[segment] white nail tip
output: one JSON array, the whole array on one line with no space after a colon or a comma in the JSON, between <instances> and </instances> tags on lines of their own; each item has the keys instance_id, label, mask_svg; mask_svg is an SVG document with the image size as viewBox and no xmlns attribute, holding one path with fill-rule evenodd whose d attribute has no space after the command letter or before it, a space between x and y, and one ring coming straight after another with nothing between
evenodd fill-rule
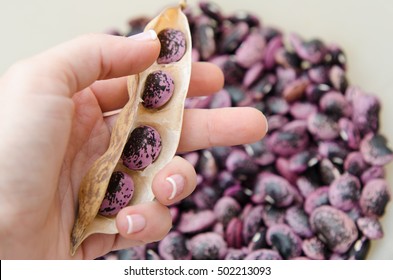
<instances>
[{"instance_id":1,"label":"white nail tip","mask_svg":"<svg viewBox=\"0 0 393 280\"><path fill-rule=\"evenodd\" d=\"M166 179L169 183L170 181L170 183L172 186L172 192L170 196L169 195L168 200L172 200L175 196L177 192L177 187L176 183L174 179L170 177L166 178Z\"/></svg>"}]
</instances>

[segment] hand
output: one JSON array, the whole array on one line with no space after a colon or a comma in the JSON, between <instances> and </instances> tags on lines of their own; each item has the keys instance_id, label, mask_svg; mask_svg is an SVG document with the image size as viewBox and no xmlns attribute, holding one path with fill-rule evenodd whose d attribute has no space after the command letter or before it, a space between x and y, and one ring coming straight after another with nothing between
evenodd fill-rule
<instances>
[{"instance_id":1,"label":"hand","mask_svg":"<svg viewBox=\"0 0 393 280\"><path fill-rule=\"evenodd\" d=\"M159 40L146 36L126 38L107 35L89 35L78 38L29 59L16 63L0 78L0 214L0 259L70 259L70 234L76 214L78 189L82 178L94 161L108 149L110 134L110 122L103 117L103 112L115 110L124 106L128 98L125 76L141 72L152 64L158 56L160 47ZM86 239L75 255L75 259L94 259L111 251L162 239L171 228L171 218L168 206L186 197L195 189L196 175L192 166L182 158L176 157L155 176L152 186L156 201L123 208L117 216L116 223L120 233L116 235L95 234ZM187 151L205 148L215 145L235 145L259 140L266 132L266 120L260 112L251 108L229 108L209 110L186 110L179 151ZM206 63L193 63L192 76L188 96L211 94L219 90L223 83L223 75L217 67ZM178 174L179 183L184 187L179 187L176 196L170 200L172 186L165 178ZM128 217L134 217L134 230L129 234Z\"/></svg>"}]
</instances>

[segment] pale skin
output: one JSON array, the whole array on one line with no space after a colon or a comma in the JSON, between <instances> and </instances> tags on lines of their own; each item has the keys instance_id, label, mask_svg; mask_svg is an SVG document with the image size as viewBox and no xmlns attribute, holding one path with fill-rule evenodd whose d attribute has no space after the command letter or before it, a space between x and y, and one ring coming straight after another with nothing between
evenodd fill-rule
<instances>
[{"instance_id":1,"label":"pale skin","mask_svg":"<svg viewBox=\"0 0 393 280\"><path fill-rule=\"evenodd\" d=\"M143 71L155 61L159 53L160 45L157 39L140 40L106 35L85 35L30 58L16 63L0 78L0 214L0 259L94 259L111 251L160 240L167 234L172 225L168 206L183 199L192 193L196 185L196 175L193 166L180 157L176 157L155 176L152 186L156 201L128 207L121 210L116 218L119 235L96 234L86 239L74 256L70 256L70 235L76 214L79 185L83 176L94 161L108 148L111 127L117 116L103 117L103 113L121 108L127 101L126 76ZM218 145L233 145L255 142L265 135L267 127L265 117L257 110L250 108L229 108L209 110L186 110L178 152L190 151ZM208 95L216 92L223 86L223 75L216 66L205 63L194 63L188 96ZM180 174L185 182L183 190L170 200L172 190L166 178L174 174ZM145 224L136 232L128 233L127 216L137 214L145 218Z\"/></svg>"}]
</instances>

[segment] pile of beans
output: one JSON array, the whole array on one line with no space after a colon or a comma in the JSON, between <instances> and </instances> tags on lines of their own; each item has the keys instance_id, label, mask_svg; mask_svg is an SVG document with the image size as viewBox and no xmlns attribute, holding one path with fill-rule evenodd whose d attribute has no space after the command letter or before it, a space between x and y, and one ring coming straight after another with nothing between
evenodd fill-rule
<instances>
[{"instance_id":1,"label":"pile of beans","mask_svg":"<svg viewBox=\"0 0 393 280\"><path fill-rule=\"evenodd\" d=\"M252 106L262 111L268 117L269 131L264 139L256 143L233 147L216 147L181 155L194 164L198 174L199 182L195 192L188 198L171 208L173 216L173 227L170 233L160 242L110 253L103 258L136 259L364 259L367 255L371 240L383 238L383 230L379 220L390 198L389 186L385 180L384 166L393 159L393 152L388 148L386 139L379 133L379 113L381 106L377 98L350 84L346 76L347 65L344 51L336 44L327 44L319 39L306 40L297 34L284 34L279 30L263 25L258 17L244 11L225 16L213 2L200 2L199 9L192 7L185 10L190 23L194 48L193 61L209 61L221 67L225 76L225 88L211 97L194 98L187 101L187 108L212 108L236 106ZM130 35L140 32L149 19L137 18L130 21Z\"/></svg>"}]
</instances>

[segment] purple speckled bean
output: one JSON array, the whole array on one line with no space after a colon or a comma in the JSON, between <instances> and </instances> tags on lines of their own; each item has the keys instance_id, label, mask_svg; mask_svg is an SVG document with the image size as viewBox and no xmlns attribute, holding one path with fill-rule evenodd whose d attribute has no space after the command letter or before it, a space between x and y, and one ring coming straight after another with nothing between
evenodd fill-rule
<instances>
[{"instance_id":1,"label":"purple speckled bean","mask_svg":"<svg viewBox=\"0 0 393 280\"><path fill-rule=\"evenodd\" d=\"M225 233L225 239L227 243L228 246L232 248L238 249L242 247L243 241L242 237L243 225L242 221L239 218L235 217L231 219L227 225Z\"/></svg>"},{"instance_id":2,"label":"purple speckled bean","mask_svg":"<svg viewBox=\"0 0 393 280\"><path fill-rule=\"evenodd\" d=\"M225 260L243 260L247 255L247 250L241 249L235 249L229 248L225 257Z\"/></svg>"},{"instance_id":3,"label":"purple speckled bean","mask_svg":"<svg viewBox=\"0 0 393 280\"><path fill-rule=\"evenodd\" d=\"M388 184L384 179L372 179L363 187L361 195L359 202L362 210L365 215L370 216L381 216L385 213L385 208L391 197Z\"/></svg>"},{"instance_id":4,"label":"purple speckled bean","mask_svg":"<svg viewBox=\"0 0 393 280\"><path fill-rule=\"evenodd\" d=\"M327 51L326 47L323 43L323 42L317 39L314 39L309 41L305 41L298 35L294 33L290 33L292 34L289 34L289 40L299 57L311 63L316 64L322 61L322 60L325 56Z\"/></svg>"},{"instance_id":5,"label":"purple speckled bean","mask_svg":"<svg viewBox=\"0 0 393 280\"><path fill-rule=\"evenodd\" d=\"M146 79L145 86L144 90L142 94L143 106L150 109L155 108L159 108L166 104L169 101L173 94L175 87L174 81L170 74L163 71L159 70L149 74Z\"/></svg>"},{"instance_id":6,"label":"purple speckled bean","mask_svg":"<svg viewBox=\"0 0 393 280\"><path fill-rule=\"evenodd\" d=\"M247 215L245 215L243 223L243 239L245 243L249 243L256 233L260 231L260 229L264 227L264 223L263 218L264 207L262 205L258 205L253 207Z\"/></svg>"},{"instance_id":7,"label":"purple speckled bean","mask_svg":"<svg viewBox=\"0 0 393 280\"><path fill-rule=\"evenodd\" d=\"M172 231L160 241L158 248L159 255L166 260L189 260L193 257L187 247L187 241L186 237L182 234L176 231Z\"/></svg>"},{"instance_id":8,"label":"purple speckled bean","mask_svg":"<svg viewBox=\"0 0 393 280\"><path fill-rule=\"evenodd\" d=\"M360 177L363 172L365 172L368 167L368 165L365 161L361 153L357 151L355 151L348 154L344 162L344 169L345 171L358 177Z\"/></svg>"},{"instance_id":9,"label":"purple speckled bean","mask_svg":"<svg viewBox=\"0 0 393 280\"><path fill-rule=\"evenodd\" d=\"M116 171L111 176L105 196L99 210L99 214L106 216L111 216L115 215L123 208L128 204L132 197L134 192L134 183L131 177L127 174L122 172Z\"/></svg>"},{"instance_id":10,"label":"purple speckled bean","mask_svg":"<svg viewBox=\"0 0 393 280\"><path fill-rule=\"evenodd\" d=\"M361 141L361 138L360 133L356 126L355 126L353 122L346 118L341 118L338 123L340 131L340 135L342 139L346 142L349 148L354 149L358 149Z\"/></svg>"},{"instance_id":11,"label":"purple speckled bean","mask_svg":"<svg viewBox=\"0 0 393 280\"><path fill-rule=\"evenodd\" d=\"M160 153L162 144L160 135L157 130L152 127L148 126L141 126L136 128L132 131L130 136L124 148L122 155L123 164L127 167L133 170L137 170L145 168L156 160Z\"/></svg>"},{"instance_id":12,"label":"purple speckled bean","mask_svg":"<svg viewBox=\"0 0 393 280\"><path fill-rule=\"evenodd\" d=\"M348 254L348 258L346 259L353 260L365 260L366 257L370 249L370 240L365 237L362 237L356 241L350 250Z\"/></svg>"},{"instance_id":13,"label":"purple speckled bean","mask_svg":"<svg viewBox=\"0 0 393 280\"><path fill-rule=\"evenodd\" d=\"M327 115L320 112L319 112L312 114L308 117L307 122L307 126L310 133L313 134L316 139L327 140L332 140L338 137L339 133L339 128L337 123L331 118Z\"/></svg>"},{"instance_id":14,"label":"purple speckled bean","mask_svg":"<svg viewBox=\"0 0 393 280\"><path fill-rule=\"evenodd\" d=\"M281 224L285 222L285 209L283 208L278 208L271 205L265 205L263 209L264 209L263 213L262 214L262 218L264 223L267 227L271 227L273 225L277 224Z\"/></svg>"},{"instance_id":15,"label":"purple speckled bean","mask_svg":"<svg viewBox=\"0 0 393 280\"><path fill-rule=\"evenodd\" d=\"M385 176L385 170L383 166L371 166L371 167L365 170L361 175L361 180L363 184L368 184L366 183L373 179L379 179L377 178L383 179Z\"/></svg>"},{"instance_id":16,"label":"purple speckled bean","mask_svg":"<svg viewBox=\"0 0 393 280\"><path fill-rule=\"evenodd\" d=\"M282 36L276 36L270 40L269 41L266 46L264 59L264 63L266 67L266 69L272 69L274 66L276 62L275 56L277 51L282 47L283 43L283 41Z\"/></svg>"},{"instance_id":17,"label":"purple speckled bean","mask_svg":"<svg viewBox=\"0 0 393 280\"><path fill-rule=\"evenodd\" d=\"M325 158L321 160L319 166L319 173L321 182L325 185L330 185L334 180L340 176L340 172L330 160L326 158Z\"/></svg>"},{"instance_id":18,"label":"purple speckled bean","mask_svg":"<svg viewBox=\"0 0 393 280\"><path fill-rule=\"evenodd\" d=\"M331 91L331 87L329 85L325 84L310 84L306 89L306 97L309 102L317 104L323 95L330 91Z\"/></svg>"},{"instance_id":19,"label":"purple speckled bean","mask_svg":"<svg viewBox=\"0 0 393 280\"><path fill-rule=\"evenodd\" d=\"M393 160L393 154L392 149L388 148L386 139L382 135L378 134L367 134L360 144L360 149L366 162L372 165L376 165L381 166L387 164Z\"/></svg>"},{"instance_id":20,"label":"purple speckled bean","mask_svg":"<svg viewBox=\"0 0 393 280\"><path fill-rule=\"evenodd\" d=\"M216 51L216 44L214 38L215 37L214 26L215 22L206 16L201 16L196 19L195 23L195 27L193 37L194 46L198 51L201 60L208 60Z\"/></svg>"},{"instance_id":21,"label":"purple speckled bean","mask_svg":"<svg viewBox=\"0 0 393 280\"><path fill-rule=\"evenodd\" d=\"M356 89L348 92L352 92L351 97L346 98L352 98L353 109L352 116L352 120L356 126L360 131L364 135L371 132L376 133L379 128L379 121L380 103L377 97L360 92ZM350 93L347 94L350 95Z\"/></svg>"},{"instance_id":22,"label":"purple speckled bean","mask_svg":"<svg viewBox=\"0 0 393 280\"><path fill-rule=\"evenodd\" d=\"M247 71L244 76L243 83L242 83L244 87L248 88L254 84L262 75L264 68L264 67L263 63L259 62L255 63L247 70Z\"/></svg>"},{"instance_id":23,"label":"purple speckled bean","mask_svg":"<svg viewBox=\"0 0 393 280\"><path fill-rule=\"evenodd\" d=\"M310 115L317 112L318 111L318 107L315 105L310 103L298 101L293 103L292 102L290 109L290 114L296 119L303 120L307 120Z\"/></svg>"},{"instance_id":24,"label":"purple speckled bean","mask_svg":"<svg viewBox=\"0 0 393 280\"><path fill-rule=\"evenodd\" d=\"M301 247L302 241L300 237L294 232L292 228L285 224L277 224L268 228L266 236L267 243L277 250L284 259L287 259L297 257L301 255Z\"/></svg>"},{"instance_id":25,"label":"purple speckled bean","mask_svg":"<svg viewBox=\"0 0 393 280\"><path fill-rule=\"evenodd\" d=\"M282 115L271 115L267 117L269 132L271 132L277 130L286 125L289 121L287 117ZM265 136L265 138L269 136Z\"/></svg>"},{"instance_id":26,"label":"purple speckled bean","mask_svg":"<svg viewBox=\"0 0 393 280\"><path fill-rule=\"evenodd\" d=\"M329 79L331 83L335 89L341 92L345 92L347 87L348 87L348 83L345 72L344 71L340 66L336 65L335 65L331 67L329 73Z\"/></svg>"},{"instance_id":27,"label":"purple speckled bean","mask_svg":"<svg viewBox=\"0 0 393 280\"><path fill-rule=\"evenodd\" d=\"M382 238L384 234L383 233L382 226L377 218L373 217L359 217L361 218L357 219L356 223L360 231L368 238L372 240L375 239L380 239Z\"/></svg>"},{"instance_id":28,"label":"purple speckled bean","mask_svg":"<svg viewBox=\"0 0 393 280\"><path fill-rule=\"evenodd\" d=\"M157 36L161 44L160 54L157 60L158 64L165 64L179 61L184 55L186 51L186 42L185 35L181 31L173 29L168 28L163 30L159 32Z\"/></svg>"},{"instance_id":29,"label":"purple speckled bean","mask_svg":"<svg viewBox=\"0 0 393 280\"><path fill-rule=\"evenodd\" d=\"M279 49L278 49L275 54L275 59L277 64L282 66L285 68L293 68L297 69L300 68L301 64L301 60L295 52L291 51L289 51L283 47Z\"/></svg>"},{"instance_id":30,"label":"purple speckled bean","mask_svg":"<svg viewBox=\"0 0 393 280\"><path fill-rule=\"evenodd\" d=\"M320 187L309 194L305 200L304 209L307 214L311 215L314 210L320 206L329 204L329 187Z\"/></svg>"},{"instance_id":31,"label":"purple speckled bean","mask_svg":"<svg viewBox=\"0 0 393 280\"><path fill-rule=\"evenodd\" d=\"M318 146L318 151L321 156L328 159L332 162L339 165L343 164L346 157L348 153L348 150L340 143L329 141L321 141Z\"/></svg>"},{"instance_id":32,"label":"purple speckled bean","mask_svg":"<svg viewBox=\"0 0 393 280\"><path fill-rule=\"evenodd\" d=\"M226 164L227 170L233 173L235 177L237 177L240 179L245 179L248 175L253 175L257 172L258 168L257 164L256 163L252 161L251 157L244 151L239 149L234 149L229 155L227 159L226 160Z\"/></svg>"},{"instance_id":33,"label":"purple speckled bean","mask_svg":"<svg viewBox=\"0 0 393 280\"><path fill-rule=\"evenodd\" d=\"M320 158L316 151L309 149L311 150L306 150L298 153L291 156L289 160L289 169L294 172L299 173L301 173L307 170L308 168L313 166L319 162Z\"/></svg>"},{"instance_id":34,"label":"purple speckled bean","mask_svg":"<svg viewBox=\"0 0 393 280\"><path fill-rule=\"evenodd\" d=\"M331 91L327 93L320 99L319 104L321 111L336 120L340 119L342 117L347 117L351 116L352 112L352 108L347 100L344 95L340 92L335 91Z\"/></svg>"},{"instance_id":35,"label":"purple speckled bean","mask_svg":"<svg viewBox=\"0 0 393 280\"><path fill-rule=\"evenodd\" d=\"M244 259L247 260L282 260L282 258L278 252L274 250L268 249L258 249L260 250L256 250L248 254Z\"/></svg>"},{"instance_id":36,"label":"purple speckled bean","mask_svg":"<svg viewBox=\"0 0 393 280\"><path fill-rule=\"evenodd\" d=\"M222 196L216 203L214 207L214 212L215 216L219 222L223 223L225 227L228 224L231 219L239 215L241 211L241 207L239 203L233 198L228 196Z\"/></svg>"},{"instance_id":37,"label":"purple speckled bean","mask_svg":"<svg viewBox=\"0 0 393 280\"><path fill-rule=\"evenodd\" d=\"M287 160L289 159L282 157L280 157L276 159L275 163L275 167L277 171L278 175L280 175L292 184L295 184L297 180L298 176L298 175L295 171L291 170L290 165L290 160Z\"/></svg>"},{"instance_id":38,"label":"purple speckled bean","mask_svg":"<svg viewBox=\"0 0 393 280\"><path fill-rule=\"evenodd\" d=\"M296 234L303 238L310 238L313 234L312 230L309 223L309 217L305 211L303 209L298 206L293 206L286 209L285 220L286 222L292 229Z\"/></svg>"},{"instance_id":39,"label":"purple speckled bean","mask_svg":"<svg viewBox=\"0 0 393 280\"><path fill-rule=\"evenodd\" d=\"M324 243L321 241L316 237L313 237L309 239L305 239L302 244L302 249L304 253L308 258L316 260L324 260L326 257L327 249Z\"/></svg>"},{"instance_id":40,"label":"purple speckled bean","mask_svg":"<svg viewBox=\"0 0 393 280\"><path fill-rule=\"evenodd\" d=\"M234 24L225 26L223 32L221 39L219 42L220 43L219 48L219 52L222 53L233 53L240 45L244 39L245 39L249 32L249 27L247 23L243 22L239 22Z\"/></svg>"},{"instance_id":41,"label":"purple speckled bean","mask_svg":"<svg viewBox=\"0 0 393 280\"><path fill-rule=\"evenodd\" d=\"M356 204L360 196L361 184L358 178L348 173L345 173L331 183L329 191L329 200L330 204L337 208L342 210L347 211L353 208Z\"/></svg>"},{"instance_id":42,"label":"purple speckled bean","mask_svg":"<svg viewBox=\"0 0 393 280\"><path fill-rule=\"evenodd\" d=\"M306 122L299 120L295 120L287 124L281 129L274 132L269 139L270 144L273 151L277 154L281 156L290 156L305 149L309 142L309 137L307 133L307 126Z\"/></svg>"},{"instance_id":43,"label":"purple speckled bean","mask_svg":"<svg viewBox=\"0 0 393 280\"><path fill-rule=\"evenodd\" d=\"M313 211L310 217L310 222L311 226L319 239L327 245L329 249L336 253L345 253L351 246L358 237L358 231L354 222L342 211L337 209L330 206L321 206Z\"/></svg>"},{"instance_id":44,"label":"purple speckled bean","mask_svg":"<svg viewBox=\"0 0 393 280\"><path fill-rule=\"evenodd\" d=\"M227 245L223 238L219 234L212 232L207 232L205 233L201 233L191 238L189 242L189 247L192 254L192 258L198 260L212 260L223 259L227 252Z\"/></svg>"},{"instance_id":45,"label":"purple speckled bean","mask_svg":"<svg viewBox=\"0 0 393 280\"><path fill-rule=\"evenodd\" d=\"M266 43L264 37L258 32L251 32L248 36L236 51L235 55L237 63L242 67L249 68L259 61L261 61L264 55L264 51Z\"/></svg>"},{"instance_id":46,"label":"purple speckled bean","mask_svg":"<svg viewBox=\"0 0 393 280\"><path fill-rule=\"evenodd\" d=\"M244 145L245 150L255 163L262 166L266 166L271 164L275 161L276 157L270 150L268 146L268 137L265 137L265 138L259 141L249 144Z\"/></svg>"},{"instance_id":47,"label":"purple speckled bean","mask_svg":"<svg viewBox=\"0 0 393 280\"><path fill-rule=\"evenodd\" d=\"M268 203L274 205L278 207L285 207L289 205L293 202L294 198L294 187L285 179L273 174L265 173L261 173L257 178L256 183L254 187L254 193L251 198L254 203Z\"/></svg>"},{"instance_id":48,"label":"purple speckled bean","mask_svg":"<svg viewBox=\"0 0 393 280\"><path fill-rule=\"evenodd\" d=\"M320 84L326 83L328 82L328 78L329 70L328 66L323 64L319 64L312 66L307 72L309 78L313 83Z\"/></svg>"},{"instance_id":49,"label":"purple speckled bean","mask_svg":"<svg viewBox=\"0 0 393 280\"><path fill-rule=\"evenodd\" d=\"M194 233L202 231L212 227L213 225L216 221L216 216L215 216L213 211L209 210L200 210L202 211L195 212L191 211L187 212L183 212L178 223L177 228L181 233Z\"/></svg>"}]
</instances>

